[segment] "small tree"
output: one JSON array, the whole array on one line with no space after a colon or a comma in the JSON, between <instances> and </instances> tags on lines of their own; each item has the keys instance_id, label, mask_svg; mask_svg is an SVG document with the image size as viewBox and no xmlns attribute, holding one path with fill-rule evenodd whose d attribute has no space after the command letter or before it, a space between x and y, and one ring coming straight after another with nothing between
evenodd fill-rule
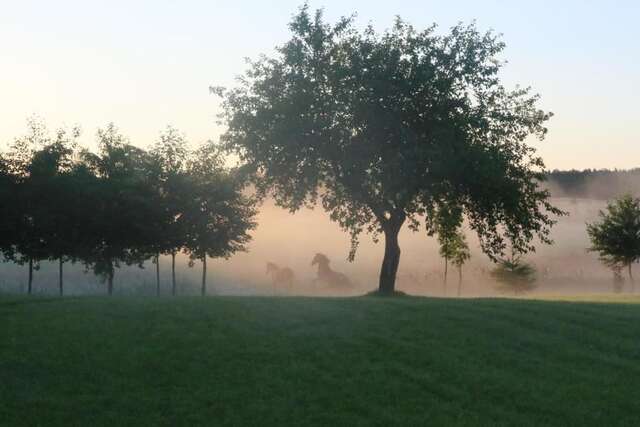
<instances>
[{"instance_id":1,"label":"small tree","mask_svg":"<svg viewBox=\"0 0 640 427\"><path fill-rule=\"evenodd\" d=\"M47 128L43 120L35 115L27 119L27 133L20 137L16 138L10 148L7 158L8 171L13 177L16 187L15 197L12 202L17 210L18 224L11 259L20 265L28 264L28 276L27 293L31 295L33 288L33 271L39 269L39 262L48 258L47 247L45 237L48 219L48 206L41 197L47 193L45 188L49 178L56 173L57 167L53 153L46 148L51 146L52 141Z\"/></svg>"},{"instance_id":2,"label":"small tree","mask_svg":"<svg viewBox=\"0 0 640 427\"><path fill-rule=\"evenodd\" d=\"M37 182L38 190L37 194L30 194L37 198L37 203L41 206L40 213L40 226L41 238L45 245L48 260L58 261L58 267L59 293L61 297L64 293L63 265L66 260L75 261L79 234L77 218L75 212L79 201L75 196L75 189L70 185L71 181L69 177L74 167L74 161L73 157L77 146L77 139L80 134L79 128L75 128L70 132L63 129L58 129L54 142L35 154L32 166L31 181Z\"/></svg>"},{"instance_id":3,"label":"small tree","mask_svg":"<svg viewBox=\"0 0 640 427\"><path fill-rule=\"evenodd\" d=\"M428 235L437 234L438 241L440 246L439 252L444 261L443 292L446 296L446 291L449 261L454 257L459 249L460 239L460 234L459 229L462 224L462 209L460 205L450 203L447 201L442 201L428 212L426 225Z\"/></svg>"},{"instance_id":4,"label":"small tree","mask_svg":"<svg viewBox=\"0 0 640 427\"><path fill-rule=\"evenodd\" d=\"M599 253L600 260L615 272L616 268L627 268L632 287L632 292L636 291L632 271L632 264L640 259L640 200L628 194L609 203L604 211L599 211L599 221L587 225L587 230L592 246L587 250Z\"/></svg>"},{"instance_id":5,"label":"small tree","mask_svg":"<svg viewBox=\"0 0 640 427\"><path fill-rule=\"evenodd\" d=\"M457 268L458 272L458 285L457 296L460 297L462 288L462 269L464 264L470 259L471 255L466 239L466 237L462 231L458 231L456 234L456 237L453 243L454 250L451 259L453 265Z\"/></svg>"},{"instance_id":6,"label":"small tree","mask_svg":"<svg viewBox=\"0 0 640 427\"><path fill-rule=\"evenodd\" d=\"M201 295L206 296L207 257L220 258L227 258L236 252L246 250L246 245L252 237L247 233L255 227L255 200L242 194L243 181L238 177L236 172L224 169L223 160L217 147L212 143L207 143L193 153L188 164L189 188L189 203L184 206L184 221L187 232L186 248L189 253L191 267L196 259L202 261L202 270Z\"/></svg>"},{"instance_id":7,"label":"small tree","mask_svg":"<svg viewBox=\"0 0 640 427\"><path fill-rule=\"evenodd\" d=\"M499 284L499 288L516 294L520 294L531 290L535 288L536 274L535 268L530 264L523 261L520 254L512 251L510 257L498 259L496 268L492 271L492 275Z\"/></svg>"},{"instance_id":8,"label":"small tree","mask_svg":"<svg viewBox=\"0 0 640 427\"><path fill-rule=\"evenodd\" d=\"M620 266L612 266L611 269L612 269L613 277L613 292L616 293L621 293L623 289L624 285L624 278L622 274L622 267Z\"/></svg>"},{"instance_id":9,"label":"small tree","mask_svg":"<svg viewBox=\"0 0 640 427\"><path fill-rule=\"evenodd\" d=\"M150 152L160 167L158 204L156 208L160 210L160 217L162 221L158 223L157 237L154 243L156 254L156 269L157 293L160 293L159 272L159 254L171 254L171 269L172 295L176 296L176 285L175 266L176 254L186 245L186 231L184 213L190 194L189 181L187 175L187 164L189 153L185 136L169 125L160 135L159 139Z\"/></svg>"},{"instance_id":10,"label":"small tree","mask_svg":"<svg viewBox=\"0 0 640 427\"><path fill-rule=\"evenodd\" d=\"M93 210L87 232L92 235L93 248L85 254L84 262L98 275L107 280L109 296L113 293L113 282L115 270L122 263L129 265L136 264L140 266L149 256L149 249L154 243L158 211L153 208L157 193L154 186L155 177L148 172L154 169L153 160L147 152L131 145L112 123L105 128L98 131L99 154L84 152L84 158L88 167L95 173L96 179L92 198Z\"/></svg>"}]
</instances>

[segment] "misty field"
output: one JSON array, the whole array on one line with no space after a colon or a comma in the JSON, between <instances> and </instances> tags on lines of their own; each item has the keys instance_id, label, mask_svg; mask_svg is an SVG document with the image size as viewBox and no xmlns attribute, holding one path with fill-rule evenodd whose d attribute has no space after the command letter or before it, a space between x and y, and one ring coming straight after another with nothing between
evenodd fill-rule
<instances>
[{"instance_id":1,"label":"misty field","mask_svg":"<svg viewBox=\"0 0 640 427\"><path fill-rule=\"evenodd\" d=\"M415 298L244 298L236 297L161 299L84 297L80 298L29 298L0 296L0 425L276 425L594 425L637 425L640 418L640 299L600 302L540 301L495 299L461 300Z\"/></svg>"}]
</instances>

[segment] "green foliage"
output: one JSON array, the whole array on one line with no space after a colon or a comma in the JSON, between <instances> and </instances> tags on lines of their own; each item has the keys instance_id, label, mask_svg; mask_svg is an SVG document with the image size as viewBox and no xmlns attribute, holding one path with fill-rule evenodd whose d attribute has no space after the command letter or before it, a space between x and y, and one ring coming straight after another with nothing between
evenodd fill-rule
<instances>
[{"instance_id":1,"label":"green foliage","mask_svg":"<svg viewBox=\"0 0 640 427\"><path fill-rule=\"evenodd\" d=\"M158 220L155 225L153 244L151 251L164 254L170 253L175 254L184 248L186 244L186 236L187 232L184 211L190 197L190 180L188 175L187 164L190 154L185 136L169 125L160 135L159 139L152 148L150 153L158 169L155 184L156 198L154 207L158 210Z\"/></svg>"},{"instance_id":2,"label":"green foliage","mask_svg":"<svg viewBox=\"0 0 640 427\"><path fill-rule=\"evenodd\" d=\"M18 234L13 237L10 259L19 263L36 262L47 259L57 259L68 254L69 248L75 244L67 226L74 225L67 216L74 204L65 205L64 194L66 190L64 183L74 164L73 156L80 133L79 128L57 130L53 138L41 118L33 117L27 120L28 132L14 141L7 156L7 171L12 177L14 188L14 196L6 200L16 212Z\"/></svg>"},{"instance_id":3,"label":"green foliage","mask_svg":"<svg viewBox=\"0 0 640 427\"><path fill-rule=\"evenodd\" d=\"M631 276L631 264L640 260L640 200L630 195L626 195L607 204L606 211L600 211L598 221L587 225L587 229L592 245L589 250L598 253L603 263L613 269L624 267L628 267Z\"/></svg>"},{"instance_id":4,"label":"green foliage","mask_svg":"<svg viewBox=\"0 0 640 427\"><path fill-rule=\"evenodd\" d=\"M453 265L460 269L471 257L469 247L465 236L463 232L459 231L456 235L456 237L453 241L451 246L454 248L453 253L450 259Z\"/></svg>"},{"instance_id":5,"label":"green foliage","mask_svg":"<svg viewBox=\"0 0 640 427\"><path fill-rule=\"evenodd\" d=\"M640 184L640 168L634 168L627 170L590 169L580 170L570 170L564 171L558 170L554 170L548 174L548 181L553 190L554 196L559 196L579 198L586 198L602 200L609 200L619 197L624 193L628 193L636 195Z\"/></svg>"},{"instance_id":6,"label":"green foliage","mask_svg":"<svg viewBox=\"0 0 640 427\"><path fill-rule=\"evenodd\" d=\"M151 151L135 147L112 123L97 131L98 151L79 150L77 142L80 130L58 130L52 139L41 119L29 119L27 136L16 139L7 156L0 156L0 219L3 233L0 237L0 251L5 258L22 264L29 263L29 292L31 288L32 271L41 260L59 260L61 268L64 261L81 261L97 275L108 281L108 292L112 293L115 270L122 264L143 266L144 261L161 253L176 253L184 249L193 259L206 256L227 258L237 251L244 250L251 237L247 232L255 227L255 201L243 194L244 181L236 171L225 168L223 159L214 144L209 143L193 154L188 151L184 137L172 128L167 128ZM62 293L62 269L60 283Z\"/></svg>"},{"instance_id":7,"label":"green foliage","mask_svg":"<svg viewBox=\"0 0 640 427\"><path fill-rule=\"evenodd\" d=\"M92 234L93 246L83 261L98 275L109 280L109 293L115 269L122 263L129 265L134 264L141 265L149 256L147 250L154 238L153 232L158 212L152 208L155 195L153 174L148 172L154 166L152 157L143 150L131 145L112 123L105 128L98 130L97 134L99 150L98 154L84 153L86 164L95 172L95 189L92 198L94 212L90 218L88 228Z\"/></svg>"},{"instance_id":8,"label":"green foliage","mask_svg":"<svg viewBox=\"0 0 640 427\"><path fill-rule=\"evenodd\" d=\"M253 219L256 215L255 200L241 193L245 182L237 178L234 171L226 169L223 165L224 160L217 146L212 143L207 143L194 152L187 165L190 182L188 197L183 214L187 229L186 234L186 245L191 259L201 259L206 256L217 258L227 258L237 251L246 251L246 245L251 238L248 232L257 226Z\"/></svg>"},{"instance_id":9,"label":"green foliage","mask_svg":"<svg viewBox=\"0 0 640 427\"><path fill-rule=\"evenodd\" d=\"M420 32L399 18L391 29L379 34L371 26L359 31L351 18L343 18L333 25L324 22L322 11L311 13L305 5L290 23L291 38L277 49L276 55L255 60L234 89L216 89L223 98L224 112L222 120L229 127L222 139L228 149L237 154L247 169L254 172L254 184L260 195L272 194L279 205L293 211L319 201L329 216L352 236L352 258L361 232L384 233L387 242L381 280L392 290L399 258L397 235L405 220L414 230L423 216L440 201L455 201L467 216L470 228L477 233L482 249L493 259L503 254L506 239L520 251L532 250L534 236L547 244L554 216L562 213L548 202L549 193L538 186L545 177L543 162L525 141L531 135L543 138L547 131L544 124L552 115L537 108L538 96L525 89L508 90L500 84L501 54L505 46L494 33L480 33L474 25L457 25L444 35L437 35L434 26Z\"/></svg>"},{"instance_id":10,"label":"green foliage","mask_svg":"<svg viewBox=\"0 0 640 427\"><path fill-rule=\"evenodd\" d=\"M491 273L498 283L500 289L517 294L521 294L534 289L536 280L536 269L530 264L525 262L518 256L512 254L511 257L498 260L497 265Z\"/></svg>"},{"instance_id":11,"label":"green foliage","mask_svg":"<svg viewBox=\"0 0 640 427\"><path fill-rule=\"evenodd\" d=\"M0 154L0 253L4 259L10 259L14 258L15 243L18 237L18 232L20 224L20 213L16 202L18 195L18 187L15 176L10 171L9 161Z\"/></svg>"},{"instance_id":12,"label":"green foliage","mask_svg":"<svg viewBox=\"0 0 640 427\"><path fill-rule=\"evenodd\" d=\"M462 208L458 205L445 202L430 210L427 216L427 232L430 236L437 234L438 241L440 246L439 253L446 260L451 260L457 266L461 267L470 257L470 253L466 238L461 229L463 220L462 213Z\"/></svg>"},{"instance_id":13,"label":"green foliage","mask_svg":"<svg viewBox=\"0 0 640 427\"><path fill-rule=\"evenodd\" d=\"M460 205L452 203L448 201L443 201L434 206L431 206L428 211L426 224L427 228L427 232L430 236L437 234L438 242L440 246L439 253L441 257L445 259L445 270L444 274L445 292L448 273L448 265L450 261L458 270L459 279L458 294L460 294L460 290L462 278L462 267L471 256L464 232L462 231L463 215L463 211Z\"/></svg>"}]
</instances>

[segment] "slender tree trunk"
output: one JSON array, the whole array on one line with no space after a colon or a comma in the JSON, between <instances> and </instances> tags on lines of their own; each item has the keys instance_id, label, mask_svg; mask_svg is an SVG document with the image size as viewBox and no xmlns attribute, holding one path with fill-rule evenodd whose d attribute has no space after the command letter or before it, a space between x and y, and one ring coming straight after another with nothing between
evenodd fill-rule
<instances>
[{"instance_id":1,"label":"slender tree trunk","mask_svg":"<svg viewBox=\"0 0 640 427\"><path fill-rule=\"evenodd\" d=\"M635 282L632 273L632 265L630 262L628 265L628 272L631 284L631 292L634 293L635 293Z\"/></svg>"},{"instance_id":2,"label":"slender tree trunk","mask_svg":"<svg viewBox=\"0 0 640 427\"><path fill-rule=\"evenodd\" d=\"M175 252L172 252L172 295L175 296L176 296L176 285L175 266L175 260L176 256Z\"/></svg>"},{"instance_id":3,"label":"slender tree trunk","mask_svg":"<svg viewBox=\"0 0 640 427\"><path fill-rule=\"evenodd\" d=\"M398 235L405 219L404 213L400 216L391 218L383 224L383 229L385 237L385 251L379 279L379 292L383 294L392 294L395 290L395 286L396 276L399 264L401 252L398 242Z\"/></svg>"},{"instance_id":4,"label":"slender tree trunk","mask_svg":"<svg viewBox=\"0 0 640 427\"><path fill-rule=\"evenodd\" d=\"M160 294L160 273L159 254L156 254L156 294L159 298Z\"/></svg>"},{"instance_id":5,"label":"slender tree trunk","mask_svg":"<svg viewBox=\"0 0 640 427\"><path fill-rule=\"evenodd\" d=\"M459 274L458 281L458 285L457 296L459 297L461 296L462 278L462 266L458 267L458 276Z\"/></svg>"},{"instance_id":6,"label":"slender tree trunk","mask_svg":"<svg viewBox=\"0 0 640 427\"><path fill-rule=\"evenodd\" d=\"M61 256L59 259L59 295L62 297L64 293L63 288L64 290L63 283L63 260Z\"/></svg>"},{"instance_id":7,"label":"slender tree trunk","mask_svg":"<svg viewBox=\"0 0 640 427\"><path fill-rule=\"evenodd\" d=\"M205 254L202 259L202 279L201 290L201 294L203 297L206 296L206 282L207 264L206 262L207 258Z\"/></svg>"},{"instance_id":8,"label":"slender tree trunk","mask_svg":"<svg viewBox=\"0 0 640 427\"><path fill-rule=\"evenodd\" d=\"M29 295L33 294L32 293L33 275L33 260L30 256L28 263L28 288L27 290Z\"/></svg>"},{"instance_id":9,"label":"slender tree trunk","mask_svg":"<svg viewBox=\"0 0 640 427\"><path fill-rule=\"evenodd\" d=\"M448 257L445 257L445 267L444 271L443 290L443 295L446 296L447 281L448 271Z\"/></svg>"},{"instance_id":10,"label":"slender tree trunk","mask_svg":"<svg viewBox=\"0 0 640 427\"><path fill-rule=\"evenodd\" d=\"M113 289L114 271L112 266L110 270L108 273L108 278L107 276L108 282L108 294L110 297L113 293Z\"/></svg>"}]
</instances>

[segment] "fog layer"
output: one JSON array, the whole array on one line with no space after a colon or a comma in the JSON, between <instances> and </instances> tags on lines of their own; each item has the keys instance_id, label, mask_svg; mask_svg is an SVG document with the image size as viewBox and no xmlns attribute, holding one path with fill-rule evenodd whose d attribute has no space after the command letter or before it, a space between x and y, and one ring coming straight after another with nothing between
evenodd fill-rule
<instances>
[{"instance_id":1,"label":"fog layer","mask_svg":"<svg viewBox=\"0 0 640 427\"><path fill-rule=\"evenodd\" d=\"M227 295L357 295L376 289L384 249L383 242L374 243L369 235L361 235L361 243L354 262L348 262L349 238L327 215L322 209L303 210L293 215L267 201L261 208L256 229L248 252L236 254L231 259L210 260L208 270L208 293ZM605 205L604 201L587 199L553 198L554 204L569 212L569 216L560 218L552 233L553 245L539 245L536 253L527 255L525 259L537 268L536 288L527 294L559 294L606 293L614 291L611 271L602 266L596 255L587 252L588 242L585 224L594 220ZM399 238L402 252L397 285L399 290L418 295L454 296L458 294L458 271L450 266L446 287L443 279L444 261L439 255L435 237L428 237L424 231L412 232L405 226ZM460 294L468 297L507 294L511 293L498 287L489 272L494 266L479 249L474 233L466 229L472 253L472 259L464 266ZM115 284L117 294L155 294L155 266L149 261L142 270L134 266L121 268L116 273ZM104 294L105 286L98 278L84 272L81 266L67 264L65 272L65 285L69 294ZM317 266L312 266L311 261L316 253L325 254L331 261L330 268L346 275L353 284L352 288L342 290L328 287L326 283L313 281L317 276ZM186 256L178 258L177 271L178 291L182 294L197 294L201 271L199 262L189 269ZM11 292L21 292L26 285L26 267L2 263L0 289ZM57 264L42 263L42 268L34 273L35 292L54 294L57 288ZM267 274L266 262L289 268L295 273L292 286L273 285L272 276ZM170 259L161 257L161 284L163 293L170 294Z\"/></svg>"}]
</instances>

